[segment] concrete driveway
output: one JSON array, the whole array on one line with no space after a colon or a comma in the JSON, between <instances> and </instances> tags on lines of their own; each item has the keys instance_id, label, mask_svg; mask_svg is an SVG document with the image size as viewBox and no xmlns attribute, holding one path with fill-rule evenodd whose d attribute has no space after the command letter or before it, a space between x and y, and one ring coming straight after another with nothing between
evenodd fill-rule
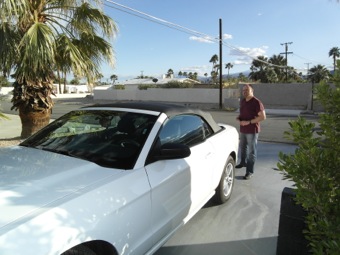
<instances>
[{"instance_id":1,"label":"concrete driveway","mask_svg":"<svg viewBox=\"0 0 340 255\"><path fill-rule=\"evenodd\" d=\"M258 148L258 159L256 164L255 173L251 180L243 180L245 169L237 169L234 190L231 198L225 205L217 205L212 202L210 202L202 209L165 244L156 254L161 255L246 255L272 255L276 254L281 196L282 191L284 187L292 187L292 183L286 180L282 180L282 174L277 170L276 165L278 161L278 152L290 153L294 152L295 146L287 144L283 144L260 142Z\"/></svg>"},{"instance_id":2,"label":"concrete driveway","mask_svg":"<svg viewBox=\"0 0 340 255\"><path fill-rule=\"evenodd\" d=\"M161 255L208 255L212 254L217 255L249 255L275 255L278 231L281 194L284 187L291 187L292 183L286 180L282 180L282 175L276 168L279 152L294 153L295 146L287 143L283 133L289 129L289 121L297 118L300 113L295 111L273 111L267 110L267 120L263 122L258 147L258 158L255 168L255 173L252 179L247 181L242 179L245 173L245 169L237 169L234 190L230 201L223 205L217 205L210 202L202 209L163 246L156 254ZM11 121L0 120L1 130L0 138L11 138L19 136L21 131L21 124L16 112L10 110L11 102L1 102L4 113L10 114ZM52 119L54 119L69 111L98 102L81 99L71 99L65 100L59 99L53 109ZM237 112L230 112L213 110L210 111L217 122L227 123L238 128L236 120ZM316 122L317 118L313 116L305 116L308 120Z\"/></svg>"}]
</instances>

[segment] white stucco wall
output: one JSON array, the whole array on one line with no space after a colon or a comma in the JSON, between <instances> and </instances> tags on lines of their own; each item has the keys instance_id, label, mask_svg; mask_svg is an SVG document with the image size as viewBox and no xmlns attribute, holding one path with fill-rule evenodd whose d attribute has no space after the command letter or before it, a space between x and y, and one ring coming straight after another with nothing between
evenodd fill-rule
<instances>
[{"instance_id":1,"label":"white stucco wall","mask_svg":"<svg viewBox=\"0 0 340 255\"><path fill-rule=\"evenodd\" d=\"M176 89L170 88L166 89L156 88L150 88L146 90L133 89L123 90L108 88L99 88L95 88L94 93L94 100L130 100L153 101L163 101L174 102L187 103L185 102L194 103L219 103L219 89L194 89L188 88ZM228 98L233 95L238 93L238 90L223 89L222 98Z\"/></svg>"},{"instance_id":2,"label":"white stucco wall","mask_svg":"<svg viewBox=\"0 0 340 255\"><path fill-rule=\"evenodd\" d=\"M151 88L146 90L132 89L118 90L110 88L103 88L99 87L94 89L94 100L124 100L157 101L187 103L196 103L219 104L219 89L199 88L183 88L179 89L171 88L164 89L158 88ZM311 101L312 97L312 84L253 84L255 96L261 99L266 108L273 108L310 110L312 105ZM222 89L222 102L225 107L234 107L239 104L240 94L243 84L239 84L239 89Z\"/></svg>"}]
</instances>

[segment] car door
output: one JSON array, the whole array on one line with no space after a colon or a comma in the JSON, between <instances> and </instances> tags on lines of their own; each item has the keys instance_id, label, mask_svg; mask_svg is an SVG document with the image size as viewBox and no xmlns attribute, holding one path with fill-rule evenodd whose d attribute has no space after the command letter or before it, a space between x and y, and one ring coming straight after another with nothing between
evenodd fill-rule
<instances>
[{"instance_id":1,"label":"car door","mask_svg":"<svg viewBox=\"0 0 340 255\"><path fill-rule=\"evenodd\" d=\"M164 124L158 136L161 145L168 143L181 143L189 146L191 150L191 155L183 159L161 160L147 165L146 169L149 179L152 191L152 215L155 238L163 237L170 233L180 226L202 207L211 194L211 189L212 173L209 168L212 162L215 153L210 143L204 139L202 128L203 123L200 117L192 115L181 115L170 119Z\"/></svg>"}]
</instances>

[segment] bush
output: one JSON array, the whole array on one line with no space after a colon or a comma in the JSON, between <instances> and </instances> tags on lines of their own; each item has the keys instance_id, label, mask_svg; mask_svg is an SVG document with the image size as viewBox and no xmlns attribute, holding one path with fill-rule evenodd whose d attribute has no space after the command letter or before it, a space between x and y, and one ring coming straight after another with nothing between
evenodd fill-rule
<instances>
[{"instance_id":1,"label":"bush","mask_svg":"<svg viewBox=\"0 0 340 255\"><path fill-rule=\"evenodd\" d=\"M193 88L193 84L185 82L173 81L171 81L167 83L163 85L162 84L162 88Z\"/></svg>"},{"instance_id":2,"label":"bush","mask_svg":"<svg viewBox=\"0 0 340 255\"><path fill-rule=\"evenodd\" d=\"M125 85L114 85L114 89L119 90L125 90Z\"/></svg>"},{"instance_id":3,"label":"bush","mask_svg":"<svg viewBox=\"0 0 340 255\"><path fill-rule=\"evenodd\" d=\"M285 132L286 137L295 142L298 146L294 154L289 155L280 153L278 167L283 173L285 179L290 179L295 183L296 189L296 202L302 206L307 212L305 236L309 242L311 250L313 254L339 254L340 246L340 140L340 61L338 61L338 69L335 75L335 88L333 89L325 82L321 82L316 88L316 95L326 111L320 115L318 122L320 126L317 130L314 124L308 122L303 118L290 122L290 131Z\"/></svg>"},{"instance_id":4,"label":"bush","mask_svg":"<svg viewBox=\"0 0 340 255\"><path fill-rule=\"evenodd\" d=\"M1 102L2 98L0 95L0 119L9 119L7 116L2 113Z\"/></svg>"},{"instance_id":5,"label":"bush","mask_svg":"<svg viewBox=\"0 0 340 255\"><path fill-rule=\"evenodd\" d=\"M140 84L138 87L139 90L147 90L149 88L158 88L158 85L152 84Z\"/></svg>"},{"instance_id":6,"label":"bush","mask_svg":"<svg viewBox=\"0 0 340 255\"><path fill-rule=\"evenodd\" d=\"M3 87L7 87L11 86L11 83L7 80L8 79L3 76L0 76L0 88Z\"/></svg>"}]
</instances>

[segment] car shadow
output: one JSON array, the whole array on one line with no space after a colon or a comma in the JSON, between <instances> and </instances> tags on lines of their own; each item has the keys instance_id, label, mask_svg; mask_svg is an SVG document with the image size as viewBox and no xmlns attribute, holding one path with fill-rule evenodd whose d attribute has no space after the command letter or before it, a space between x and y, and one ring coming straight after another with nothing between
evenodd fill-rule
<instances>
[{"instance_id":1,"label":"car shadow","mask_svg":"<svg viewBox=\"0 0 340 255\"><path fill-rule=\"evenodd\" d=\"M204 255L212 254L217 255L255 255L271 255L276 253L277 240L277 236L274 237L270 237L254 239L241 240L226 242L221 242L201 244L192 244L173 246L164 246L159 249L154 255Z\"/></svg>"}]
</instances>

